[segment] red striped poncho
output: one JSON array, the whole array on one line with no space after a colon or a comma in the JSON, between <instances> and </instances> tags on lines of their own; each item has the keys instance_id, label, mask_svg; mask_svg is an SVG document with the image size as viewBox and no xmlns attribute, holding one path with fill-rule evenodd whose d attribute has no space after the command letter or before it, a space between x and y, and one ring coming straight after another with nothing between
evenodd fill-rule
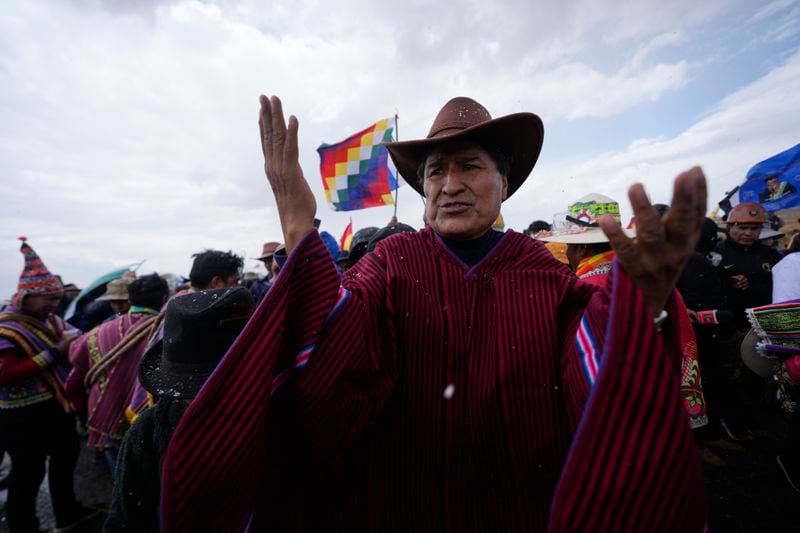
<instances>
[{"instance_id":1,"label":"red striped poncho","mask_svg":"<svg viewBox=\"0 0 800 533\"><path fill-rule=\"evenodd\" d=\"M699 461L679 393L680 352L669 325L658 335L642 295L617 267L604 290L578 281L542 244L510 231L485 258L471 269L454 256L430 229L389 238L340 280L322 241L313 231L295 248L267 297L185 415L169 446L162 484L162 525L164 531L235 531L249 524L250 531L575 531L701 531L705 523L706 495Z\"/></svg>"},{"instance_id":2,"label":"red striped poncho","mask_svg":"<svg viewBox=\"0 0 800 533\"><path fill-rule=\"evenodd\" d=\"M689 418L690 427L695 430L708 424L707 412L701 377L701 370L699 365L697 340L689 316L682 298L679 292L675 292L677 312L671 315L677 326L676 331L681 354L681 377L680 386L682 399ZM609 275L612 269L615 255L613 250L582 260L576 269L576 276L585 282L605 287Z\"/></svg>"}]
</instances>

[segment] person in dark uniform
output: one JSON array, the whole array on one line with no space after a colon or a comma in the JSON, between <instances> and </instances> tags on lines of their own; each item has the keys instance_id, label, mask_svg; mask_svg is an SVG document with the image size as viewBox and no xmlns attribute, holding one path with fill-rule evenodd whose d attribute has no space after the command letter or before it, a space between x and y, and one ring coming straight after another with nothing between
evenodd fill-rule
<instances>
[{"instance_id":1,"label":"person in dark uniform","mask_svg":"<svg viewBox=\"0 0 800 533\"><path fill-rule=\"evenodd\" d=\"M731 212L726 223L728 227L728 238L718 244L716 250L722 257L717 269L730 308L733 313L736 325L740 328L745 328L748 324L744 309L772 303L772 266L781 259L780 254L772 248L763 245L759 240L759 236L766 220L766 212L760 204L751 202L737 204Z\"/></svg>"},{"instance_id":2,"label":"person in dark uniform","mask_svg":"<svg viewBox=\"0 0 800 533\"><path fill-rule=\"evenodd\" d=\"M726 376L724 363L728 360L725 341L732 335L734 318L729 308L719 276L710 257L719 241L717 224L707 217L703 225L695 253L688 261L676 285L683 298L691 319L696 338L703 383L703 391L707 401L708 425L696 431L695 436L701 443L701 458L706 459L704 448L714 450L721 449L727 452L743 452L742 447L725 439L722 431L723 427L740 427L741 404L734 393L735 389ZM725 463L708 461L720 465Z\"/></svg>"},{"instance_id":3,"label":"person in dark uniform","mask_svg":"<svg viewBox=\"0 0 800 533\"><path fill-rule=\"evenodd\" d=\"M728 307L733 314L732 331L724 344L726 358L723 363L727 381L733 384L741 405L736 419L724 420L723 428L730 437L739 440L746 440L753 437L751 429L757 426L757 411L763 400L763 381L745 368L739 356L741 342L750 327L746 313L746 309L768 304L772 302L772 266L782 258L776 250L761 243L759 237L766 221L767 215L762 205L752 202L745 202L734 207L727 220L728 238L717 245L716 252L721 256L717 269Z\"/></svg>"}]
</instances>

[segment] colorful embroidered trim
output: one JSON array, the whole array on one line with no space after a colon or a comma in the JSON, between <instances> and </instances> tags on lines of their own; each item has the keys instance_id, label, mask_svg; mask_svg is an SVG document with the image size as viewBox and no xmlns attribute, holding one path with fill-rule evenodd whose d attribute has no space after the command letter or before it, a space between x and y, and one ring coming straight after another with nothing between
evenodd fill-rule
<instances>
[{"instance_id":1,"label":"colorful embroidered trim","mask_svg":"<svg viewBox=\"0 0 800 533\"><path fill-rule=\"evenodd\" d=\"M697 320L699 324L719 324L716 313L716 310L706 310L704 311L699 311L695 314L697 315Z\"/></svg>"},{"instance_id":2,"label":"colorful embroidered trim","mask_svg":"<svg viewBox=\"0 0 800 533\"><path fill-rule=\"evenodd\" d=\"M602 272L592 273L595 275L603 273L604 274L610 272L612 263L615 255L614 250L595 255L580 262L576 270L576 275L578 278L582 278L591 273L601 265L604 263L609 263L607 268Z\"/></svg>"},{"instance_id":3,"label":"colorful embroidered trim","mask_svg":"<svg viewBox=\"0 0 800 533\"><path fill-rule=\"evenodd\" d=\"M46 368L50 366L54 361L54 356L48 351L46 350L31 358L35 361L35 363L41 368Z\"/></svg>"},{"instance_id":4,"label":"colorful embroidered trim","mask_svg":"<svg viewBox=\"0 0 800 533\"><path fill-rule=\"evenodd\" d=\"M593 385L599 372L600 362L598 358L598 347L589 327L587 318L583 316L576 335L576 344L581 356L585 374L590 385Z\"/></svg>"},{"instance_id":5,"label":"colorful embroidered trim","mask_svg":"<svg viewBox=\"0 0 800 533\"><path fill-rule=\"evenodd\" d=\"M270 397L290 378L293 373L301 370L307 366L311 354L317 345L316 341L301 348L296 356L294 366L283 370L278 373L273 380L270 393ZM351 292L340 286L337 300L333 308L323 324L321 335L329 325L341 311L349 300L351 296Z\"/></svg>"}]
</instances>

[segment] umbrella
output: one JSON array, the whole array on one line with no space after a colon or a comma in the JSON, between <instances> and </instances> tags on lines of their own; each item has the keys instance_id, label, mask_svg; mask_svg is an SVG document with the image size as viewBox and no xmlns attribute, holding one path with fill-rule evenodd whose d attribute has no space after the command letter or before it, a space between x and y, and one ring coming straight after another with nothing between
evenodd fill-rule
<instances>
[{"instance_id":1,"label":"umbrella","mask_svg":"<svg viewBox=\"0 0 800 533\"><path fill-rule=\"evenodd\" d=\"M132 270L136 270L142 263L128 265L124 267L114 270L98 278L84 288L71 302L65 313L65 319L68 320L74 315L79 301L88 294L92 293L96 289L116 279L120 278L126 273Z\"/></svg>"}]
</instances>

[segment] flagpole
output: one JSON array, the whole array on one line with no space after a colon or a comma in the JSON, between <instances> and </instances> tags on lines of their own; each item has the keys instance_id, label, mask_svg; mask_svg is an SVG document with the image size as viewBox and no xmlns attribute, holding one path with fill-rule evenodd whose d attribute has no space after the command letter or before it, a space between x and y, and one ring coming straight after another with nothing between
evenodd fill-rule
<instances>
[{"instance_id":1,"label":"flagpole","mask_svg":"<svg viewBox=\"0 0 800 533\"><path fill-rule=\"evenodd\" d=\"M400 175L399 177L399 171L395 177L396 181L393 218L396 220L397 214L398 201L399 187L399 183ZM399 141L399 117L397 111L395 115L395 142Z\"/></svg>"}]
</instances>

